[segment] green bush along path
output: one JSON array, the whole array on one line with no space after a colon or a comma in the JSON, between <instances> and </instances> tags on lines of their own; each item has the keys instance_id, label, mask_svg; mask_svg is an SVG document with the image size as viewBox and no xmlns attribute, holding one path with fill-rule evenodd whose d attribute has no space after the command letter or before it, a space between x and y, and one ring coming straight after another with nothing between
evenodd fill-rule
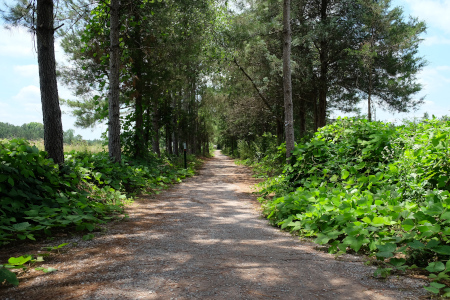
<instances>
[{"instance_id":1,"label":"green bush along path","mask_svg":"<svg viewBox=\"0 0 450 300\"><path fill-rule=\"evenodd\" d=\"M385 277L392 273L400 274L412 270L428 276L430 281L426 289L435 294L450 296L450 290L447 286L450 270L450 247L448 243L450 235L450 162L449 158L450 122L435 120L428 120L421 123L410 123L401 126L355 119L339 119L338 121L319 130L312 138L297 146L294 151L296 161L293 165L285 166L282 174L271 178L265 182L263 192L267 196L261 198L266 216L273 224L302 236L314 238L317 243L327 246L329 252L339 255L351 251L370 255L379 266L375 276ZM266 197L270 194L275 197Z\"/></svg>"}]
</instances>

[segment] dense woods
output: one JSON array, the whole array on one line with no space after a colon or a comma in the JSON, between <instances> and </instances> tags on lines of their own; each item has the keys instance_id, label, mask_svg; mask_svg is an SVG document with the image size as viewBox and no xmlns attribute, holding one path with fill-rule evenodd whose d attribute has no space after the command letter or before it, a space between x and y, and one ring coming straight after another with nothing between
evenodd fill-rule
<instances>
[{"instance_id":1,"label":"dense woods","mask_svg":"<svg viewBox=\"0 0 450 300\"><path fill-rule=\"evenodd\" d=\"M356 0L174 1L94 1L70 0L43 15L39 5L50 2L21 0L2 15L11 26L28 26L37 36L38 50L53 43L49 32L48 40L41 42L41 22L51 34L57 33L70 62L58 65L59 82L71 88L74 98L62 102L70 107L79 127L88 128L98 123L108 123L108 152L91 156L85 153L66 154L65 164L56 148L52 150L46 145L62 145L62 128L60 133L56 82L40 73L44 121L43 129L33 123L27 125L35 131L54 132L45 136L47 155L21 140L2 144L2 155L28 160L29 169L10 163L0 178L3 212L0 242L6 243L15 239L34 239L34 231L47 233L50 227L74 226L89 231L107 215L121 210L121 200L138 191L153 191L160 184L178 181L191 173L177 169L178 158L186 145L188 154L208 156L213 144L229 155L241 158L267 179L261 197L268 218L276 225L329 245L329 252L341 254L351 249L374 257L379 263L378 275L405 271L412 265L423 268L433 281L428 289L435 293L450 292L438 281L448 280L450 249L447 238L449 169L443 158L448 148L448 121L435 120L396 126L373 121L373 107L395 112L409 112L424 102L416 95L422 88L416 77L426 63L417 50L426 25L416 18L405 16L401 8L392 6L389 0ZM26 187L17 184L20 173L28 179L39 173L28 185L51 181L47 194L57 202L41 204L45 196L23 191ZM361 118L332 120L331 113L358 113ZM73 214L61 208L77 200L84 204ZM58 208L66 213L52 221L43 222L43 218L59 212ZM39 65L51 64L51 59L39 58ZM55 83L55 90L43 92Z\"/></svg>"}]
</instances>

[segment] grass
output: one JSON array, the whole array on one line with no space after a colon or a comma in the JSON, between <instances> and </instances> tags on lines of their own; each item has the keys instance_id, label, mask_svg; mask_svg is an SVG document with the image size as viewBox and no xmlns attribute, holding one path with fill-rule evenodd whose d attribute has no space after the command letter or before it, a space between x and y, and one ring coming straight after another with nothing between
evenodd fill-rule
<instances>
[{"instance_id":1,"label":"grass","mask_svg":"<svg viewBox=\"0 0 450 300\"><path fill-rule=\"evenodd\" d=\"M64 144L64 151L65 153L73 151L89 152L96 153L103 152L107 152L108 150L107 146L105 146L101 144L88 145L88 143L84 141L79 143L73 144ZM29 141L31 145L37 146L36 147L40 150L45 150L44 144L44 140L38 140L36 141Z\"/></svg>"}]
</instances>

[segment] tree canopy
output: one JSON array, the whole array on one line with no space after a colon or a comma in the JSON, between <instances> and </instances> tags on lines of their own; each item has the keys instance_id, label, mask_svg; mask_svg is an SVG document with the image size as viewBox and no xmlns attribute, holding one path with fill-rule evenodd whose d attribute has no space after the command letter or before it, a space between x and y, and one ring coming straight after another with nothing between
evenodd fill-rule
<instances>
[{"instance_id":1,"label":"tree canopy","mask_svg":"<svg viewBox=\"0 0 450 300\"><path fill-rule=\"evenodd\" d=\"M211 142L235 146L237 140L251 141L267 133L277 136L277 144L287 141L291 149L294 135L298 140L330 122L330 113L336 110L347 112L359 110L359 102L367 101L367 117L372 118L371 109L374 103L386 110L402 112L417 108L424 100L416 97L421 88L416 76L427 62L417 53L421 35L425 30L425 24L412 17L405 17L401 8L392 7L390 0L349 0L233 1L148 1L90 1L79 0L64 2L55 12L54 16L63 49L69 56L71 64L58 66L59 80L72 89L75 98L63 100L77 118L76 125L85 128L106 121L109 125L110 155L119 161L121 151L136 157L144 157L151 153L173 155L178 155L186 142L189 153L206 153ZM24 26L32 24L33 1L20 0L4 17L10 24ZM292 102L284 101L291 96Z\"/></svg>"}]
</instances>

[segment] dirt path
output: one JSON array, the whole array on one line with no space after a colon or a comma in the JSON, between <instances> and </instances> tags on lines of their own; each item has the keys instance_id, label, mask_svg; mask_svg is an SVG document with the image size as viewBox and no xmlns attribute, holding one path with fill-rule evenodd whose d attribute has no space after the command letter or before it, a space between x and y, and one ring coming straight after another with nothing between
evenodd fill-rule
<instances>
[{"instance_id":1,"label":"dirt path","mask_svg":"<svg viewBox=\"0 0 450 300\"><path fill-rule=\"evenodd\" d=\"M44 275L36 271L29 272L17 288L0 288L0 299L206 299L417 299L424 294L422 287L424 282L407 278L393 276L387 281L372 279L373 268L364 266L359 257L346 256L336 261L332 255L315 250L315 245L303 242L268 225L267 221L261 218L255 201L249 193L252 180L246 168L237 166L231 160L217 152L215 158L208 161L198 175L162 193L154 199L150 197L137 201L129 210L129 220L108 225L108 231L88 243L77 239L78 246L70 248L67 253L55 257L43 266L56 268L60 271ZM75 239L54 241L50 245Z\"/></svg>"}]
</instances>

